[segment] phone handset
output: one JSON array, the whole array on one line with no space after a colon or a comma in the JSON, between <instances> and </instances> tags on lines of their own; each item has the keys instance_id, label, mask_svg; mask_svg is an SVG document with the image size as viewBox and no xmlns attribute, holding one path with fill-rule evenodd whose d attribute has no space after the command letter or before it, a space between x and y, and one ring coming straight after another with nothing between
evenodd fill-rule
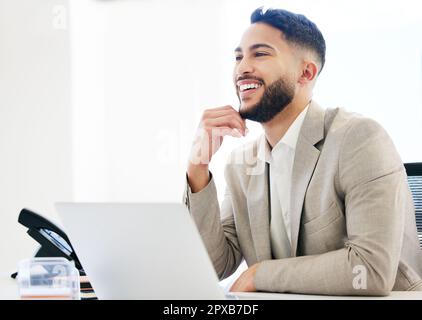
<instances>
[{"instance_id":1,"label":"phone handset","mask_svg":"<svg viewBox=\"0 0 422 320\"><path fill-rule=\"evenodd\" d=\"M75 262L75 266L80 271L84 271L77 256L65 232L55 224L44 217L28 209L25 208L20 211L18 222L28 228L27 233L41 245L34 257L62 257ZM18 275L15 273L11 275L14 278Z\"/></svg>"}]
</instances>

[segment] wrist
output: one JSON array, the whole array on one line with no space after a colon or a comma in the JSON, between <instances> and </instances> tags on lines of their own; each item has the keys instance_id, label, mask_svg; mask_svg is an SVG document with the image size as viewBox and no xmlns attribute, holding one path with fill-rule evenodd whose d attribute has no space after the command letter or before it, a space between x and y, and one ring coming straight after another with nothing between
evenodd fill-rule
<instances>
[{"instance_id":1,"label":"wrist","mask_svg":"<svg viewBox=\"0 0 422 320\"><path fill-rule=\"evenodd\" d=\"M189 163L187 173L188 182L191 189L192 193L195 193L200 191L208 185L210 179L209 168L207 164L195 164Z\"/></svg>"}]
</instances>

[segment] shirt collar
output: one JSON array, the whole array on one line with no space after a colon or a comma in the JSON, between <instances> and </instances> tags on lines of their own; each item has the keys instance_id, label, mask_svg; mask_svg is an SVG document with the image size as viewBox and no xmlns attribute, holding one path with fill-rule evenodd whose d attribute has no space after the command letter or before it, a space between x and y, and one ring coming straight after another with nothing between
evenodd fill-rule
<instances>
[{"instance_id":1,"label":"shirt collar","mask_svg":"<svg viewBox=\"0 0 422 320\"><path fill-rule=\"evenodd\" d=\"M280 145L287 145L290 149L295 150L301 128L308 110L309 103L304 109L297 117L280 140L274 147L272 151L264 133L260 138L258 148L258 152L257 156L261 161L270 162L272 157L271 153L275 151L280 148Z\"/></svg>"}]
</instances>

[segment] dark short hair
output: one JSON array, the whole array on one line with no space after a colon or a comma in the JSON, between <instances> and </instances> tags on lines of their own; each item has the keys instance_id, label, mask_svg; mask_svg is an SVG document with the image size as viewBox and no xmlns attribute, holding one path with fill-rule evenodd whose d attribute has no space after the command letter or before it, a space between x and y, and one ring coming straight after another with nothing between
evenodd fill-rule
<instances>
[{"instance_id":1,"label":"dark short hair","mask_svg":"<svg viewBox=\"0 0 422 320\"><path fill-rule=\"evenodd\" d=\"M324 38L317 26L305 16L300 14L296 14L282 9L274 9L270 8L264 11L264 7L260 7L251 14L251 24L260 22L265 23L281 31L285 37L285 39L289 42L313 51L316 53L320 60L321 66L321 71L325 63L325 58L326 46Z\"/></svg>"}]
</instances>

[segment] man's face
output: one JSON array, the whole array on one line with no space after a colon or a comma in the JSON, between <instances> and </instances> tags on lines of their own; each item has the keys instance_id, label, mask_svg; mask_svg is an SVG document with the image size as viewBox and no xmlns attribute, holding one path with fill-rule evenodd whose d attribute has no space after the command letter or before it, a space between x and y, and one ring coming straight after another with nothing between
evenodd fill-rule
<instances>
[{"instance_id":1,"label":"man's face","mask_svg":"<svg viewBox=\"0 0 422 320\"><path fill-rule=\"evenodd\" d=\"M294 50L283 38L281 31L269 25L262 23L254 23L245 32L241 40L239 47L235 49L236 62L233 75L236 92L240 102L240 107L239 111L242 117L260 122L266 122L270 120L292 101L295 93L299 67L299 60L295 55Z\"/></svg>"}]
</instances>

